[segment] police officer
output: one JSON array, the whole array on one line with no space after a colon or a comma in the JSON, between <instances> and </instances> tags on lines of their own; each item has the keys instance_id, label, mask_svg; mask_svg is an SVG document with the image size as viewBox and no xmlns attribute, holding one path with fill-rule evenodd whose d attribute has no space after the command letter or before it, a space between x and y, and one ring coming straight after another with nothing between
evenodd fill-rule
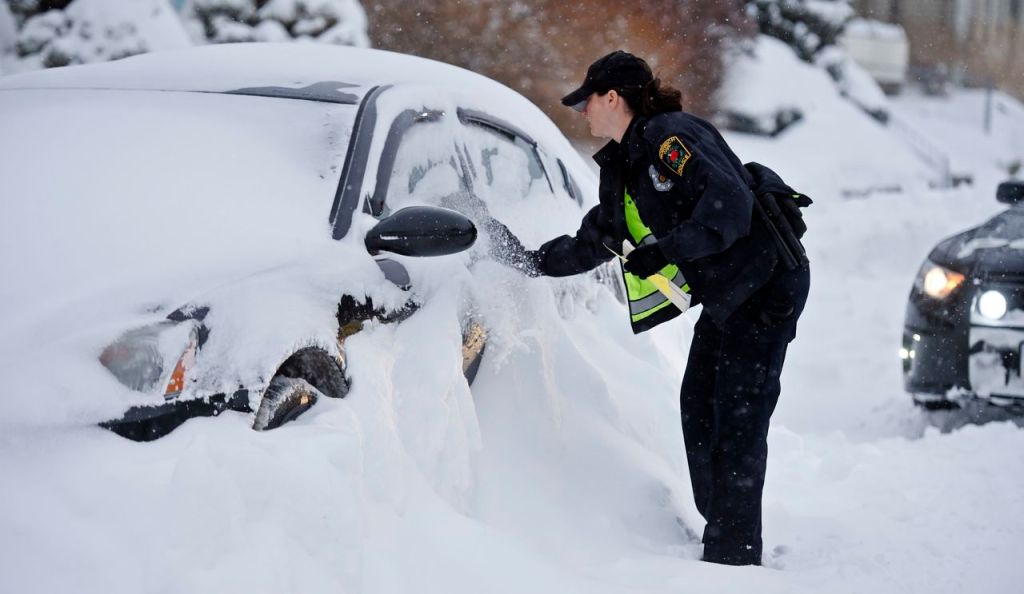
<instances>
[{"instance_id":1,"label":"police officer","mask_svg":"<svg viewBox=\"0 0 1024 594\"><path fill-rule=\"evenodd\" d=\"M522 251L505 261L530 274L563 277L591 270L623 251L623 239L636 246L623 266L633 331L639 333L679 315L680 311L645 278L660 272L704 306L696 326L681 390L682 427L695 504L707 522L703 535L705 561L736 565L758 565L761 561L761 499L766 467L768 424L780 393L780 375L788 344L795 336L796 322L804 306L809 286L809 270L801 249L795 262L791 253L784 259L778 233L760 217L755 194L772 191L801 198L768 168L754 164L745 167L711 124L681 110L681 93L657 79L643 59L619 50L592 63L581 86L561 101L584 115L593 135L610 140L594 157L600 168L599 204L587 212L576 235L554 238L535 251L522 250L514 236L508 239Z\"/></svg>"}]
</instances>

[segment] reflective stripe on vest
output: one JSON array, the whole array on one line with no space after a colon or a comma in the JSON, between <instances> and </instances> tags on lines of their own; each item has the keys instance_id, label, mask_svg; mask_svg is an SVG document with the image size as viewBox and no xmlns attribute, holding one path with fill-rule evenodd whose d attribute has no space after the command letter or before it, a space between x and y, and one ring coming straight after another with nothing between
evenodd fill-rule
<instances>
[{"instance_id":1,"label":"reflective stripe on vest","mask_svg":"<svg viewBox=\"0 0 1024 594\"><path fill-rule=\"evenodd\" d=\"M653 283L623 270L623 274L629 305L632 322L637 322L666 307L672 306L671 301L661 293ZM648 227L642 221L635 203L627 190L624 197L626 226L636 246L647 245L657 241ZM669 279L674 284L685 292L689 293L689 288L679 268L673 264L669 264L658 272Z\"/></svg>"}]
</instances>

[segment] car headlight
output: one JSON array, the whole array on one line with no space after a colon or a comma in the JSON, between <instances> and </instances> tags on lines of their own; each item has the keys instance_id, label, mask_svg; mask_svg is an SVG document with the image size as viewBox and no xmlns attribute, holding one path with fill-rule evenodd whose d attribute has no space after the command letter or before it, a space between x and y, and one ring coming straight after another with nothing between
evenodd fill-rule
<instances>
[{"instance_id":1,"label":"car headlight","mask_svg":"<svg viewBox=\"0 0 1024 594\"><path fill-rule=\"evenodd\" d=\"M964 275L927 261L920 270L915 281L915 286L930 297L937 299L944 299L966 280Z\"/></svg>"},{"instance_id":2,"label":"car headlight","mask_svg":"<svg viewBox=\"0 0 1024 594\"><path fill-rule=\"evenodd\" d=\"M164 385L164 398L168 400L178 396L184 388L185 375L194 362L199 343L199 328L195 322L178 323L173 321L165 321L128 331L103 350L99 358L100 362L126 387L141 392L150 392L159 385Z\"/></svg>"},{"instance_id":3,"label":"car headlight","mask_svg":"<svg viewBox=\"0 0 1024 594\"><path fill-rule=\"evenodd\" d=\"M994 290L988 290L979 297L978 304L978 311L985 317L994 320L1000 319L1006 314L1008 307L1006 297L998 291Z\"/></svg>"}]
</instances>

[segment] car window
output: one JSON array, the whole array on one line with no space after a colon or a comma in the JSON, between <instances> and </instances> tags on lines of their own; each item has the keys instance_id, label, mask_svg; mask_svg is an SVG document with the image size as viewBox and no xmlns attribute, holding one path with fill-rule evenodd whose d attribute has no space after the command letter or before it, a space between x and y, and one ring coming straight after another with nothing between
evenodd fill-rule
<instances>
[{"instance_id":1,"label":"car window","mask_svg":"<svg viewBox=\"0 0 1024 594\"><path fill-rule=\"evenodd\" d=\"M438 113L426 118L422 114L404 123L398 119L383 150L379 170L377 188L371 201L371 211L376 215L384 216L399 209L413 205L442 205L450 202L451 196L461 193L464 187L460 165L455 153L455 144L448 129Z\"/></svg>"},{"instance_id":2,"label":"car window","mask_svg":"<svg viewBox=\"0 0 1024 594\"><path fill-rule=\"evenodd\" d=\"M515 200L525 198L533 194L548 195L553 194L547 175L534 145L512 133L475 122L467 122L463 127L465 141L464 145L472 179L474 193L487 202L494 200Z\"/></svg>"}]
</instances>

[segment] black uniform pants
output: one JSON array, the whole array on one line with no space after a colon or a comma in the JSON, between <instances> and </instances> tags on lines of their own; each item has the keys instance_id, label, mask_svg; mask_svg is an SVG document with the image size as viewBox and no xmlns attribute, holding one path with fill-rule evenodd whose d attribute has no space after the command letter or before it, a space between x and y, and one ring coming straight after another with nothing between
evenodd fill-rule
<instances>
[{"instance_id":1,"label":"black uniform pants","mask_svg":"<svg viewBox=\"0 0 1024 594\"><path fill-rule=\"evenodd\" d=\"M697 323L681 388L681 415L687 458L696 506L707 522L703 536L705 561L736 565L758 565L761 561L761 500L766 468L768 426L780 393L780 376L788 344L795 337L796 323L806 301L809 285L809 269L777 272L767 284L739 308L720 326L703 313Z\"/></svg>"}]
</instances>

